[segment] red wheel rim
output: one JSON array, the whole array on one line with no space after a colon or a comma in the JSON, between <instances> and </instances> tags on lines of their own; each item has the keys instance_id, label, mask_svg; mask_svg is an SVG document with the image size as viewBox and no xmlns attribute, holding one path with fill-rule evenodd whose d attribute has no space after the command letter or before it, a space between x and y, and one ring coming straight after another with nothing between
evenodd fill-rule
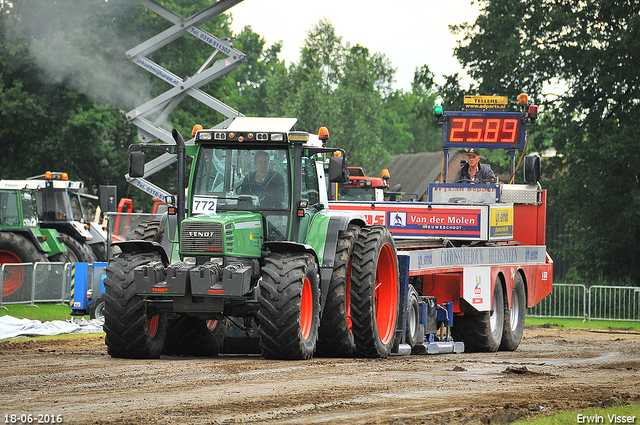
<instances>
[{"instance_id":1,"label":"red wheel rim","mask_svg":"<svg viewBox=\"0 0 640 425\"><path fill-rule=\"evenodd\" d=\"M309 278L305 277L302 290L301 301L301 309L300 314L301 330L303 339L306 340L309 336L311 331L313 315L313 297L311 285Z\"/></svg>"},{"instance_id":2,"label":"red wheel rim","mask_svg":"<svg viewBox=\"0 0 640 425\"><path fill-rule=\"evenodd\" d=\"M11 268L5 268L5 275L3 285L3 297L11 295L17 291L21 286L24 280L24 269L21 267L13 267ZM19 263L23 263L18 256L11 252L2 250L4 251L0 251L0 265L6 263L10 264Z\"/></svg>"},{"instance_id":3,"label":"red wheel rim","mask_svg":"<svg viewBox=\"0 0 640 425\"><path fill-rule=\"evenodd\" d=\"M395 258L392 247L388 244L384 244L381 249L376 268L375 297L376 320L378 332L381 341L385 344L389 343L394 335L397 312L397 301L398 287Z\"/></svg>"},{"instance_id":4,"label":"red wheel rim","mask_svg":"<svg viewBox=\"0 0 640 425\"><path fill-rule=\"evenodd\" d=\"M350 258L348 263L347 270L346 279L345 292L346 290L345 297L345 304L348 328L350 333L352 333L352 322L351 313L350 296L351 284L352 262L352 258Z\"/></svg>"},{"instance_id":5,"label":"red wheel rim","mask_svg":"<svg viewBox=\"0 0 640 425\"><path fill-rule=\"evenodd\" d=\"M147 319L149 320L147 321L149 336L152 340L156 336L158 331L159 325L159 319L160 317L161 316L157 315Z\"/></svg>"},{"instance_id":6,"label":"red wheel rim","mask_svg":"<svg viewBox=\"0 0 640 425\"><path fill-rule=\"evenodd\" d=\"M218 320L206 320L206 324L207 328L209 331L213 331L216 327L218 323Z\"/></svg>"}]
</instances>

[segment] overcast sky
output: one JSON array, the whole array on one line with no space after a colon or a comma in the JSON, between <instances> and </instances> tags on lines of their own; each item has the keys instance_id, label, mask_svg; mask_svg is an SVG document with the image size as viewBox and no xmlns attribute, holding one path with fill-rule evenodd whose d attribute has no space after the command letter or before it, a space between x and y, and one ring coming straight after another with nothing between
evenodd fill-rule
<instances>
[{"instance_id":1,"label":"overcast sky","mask_svg":"<svg viewBox=\"0 0 640 425\"><path fill-rule=\"evenodd\" d=\"M457 72L466 76L459 63L453 56L453 49L456 45L456 39L447 26L467 22L474 22L479 12L478 4L468 0L397 0L393 1L371 0L245 0L227 11L233 15L233 31L238 34L244 26L250 25L254 31L264 37L268 46L279 40L284 41L281 56L288 64L298 61L301 48L309 30L323 18L328 19L345 42L363 45L372 53L384 53L397 70L395 87L408 91L416 68L427 64L440 84L444 81L439 77Z\"/></svg>"}]
</instances>

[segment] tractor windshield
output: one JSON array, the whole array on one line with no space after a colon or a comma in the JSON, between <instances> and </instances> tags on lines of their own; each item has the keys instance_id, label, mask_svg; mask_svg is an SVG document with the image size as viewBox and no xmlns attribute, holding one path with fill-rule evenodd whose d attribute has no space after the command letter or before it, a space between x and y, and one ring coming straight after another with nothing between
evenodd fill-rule
<instances>
[{"instance_id":1,"label":"tractor windshield","mask_svg":"<svg viewBox=\"0 0 640 425\"><path fill-rule=\"evenodd\" d=\"M36 195L34 191L28 190L24 190L21 195L22 197L23 222L23 226L28 227L34 227L38 226L38 220L36 199Z\"/></svg>"},{"instance_id":2,"label":"tractor windshield","mask_svg":"<svg viewBox=\"0 0 640 425\"><path fill-rule=\"evenodd\" d=\"M218 210L288 210L290 202L290 175L287 150L283 148L279 149L235 149L203 146L199 152L195 168L192 214L206 214L212 208Z\"/></svg>"},{"instance_id":3,"label":"tractor windshield","mask_svg":"<svg viewBox=\"0 0 640 425\"><path fill-rule=\"evenodd\" d=\"M69 199L73 216L74 221L82 221L85 219L84 214L82 203L79 194L74 192L69 192Z\"/></svg>"},{"instance_id":4,"label":"tractor windshield","mask_svg":"<svg viewBox=\"0 0 640 425\"><path fill-rule=\"evenodd\" d=\"M19 219L19 213L17 200L17 196L19 192L15 190L0 190L0 225L4 225L13 226L20 224Z\"/></svg>"},{"instance_id":5,"label":"tractor windshield","mask_svg":"<svg viewBox=\"0 0 640 425\"><path fill-rule=\"evenodd\" d=\"M348 187L340 186L338 193L339 193L338 198L339 200L354 201L375 201L375 189L371 187Z\"/></svg>"},{"instance_id":6,"label":"tractor windshield","mask_svg":"<svg viewBox=\"0 0 640 425\"><path fill-rule=\"evenodd\" d=\"M37 201L38 215L41 221L73 221L73 215L68 193L66 189L54 189L51 197L44 194L49 189L42 189L37 191Z\"/></svg>"}]
</instances>

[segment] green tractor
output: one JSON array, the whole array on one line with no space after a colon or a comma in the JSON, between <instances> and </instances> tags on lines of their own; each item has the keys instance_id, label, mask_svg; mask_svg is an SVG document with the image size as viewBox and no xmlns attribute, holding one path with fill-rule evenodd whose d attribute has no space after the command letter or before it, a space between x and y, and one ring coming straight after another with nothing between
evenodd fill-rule
<instances>
[{"instance_id":1,"label":"green tractor","mask_svg":"<svg viewBox=\"0 0 640 425\"><path fill-rule=\"evenodd\" d=\"M37 183L26 180L0 180L0 264L11 263L65 262L67 258L67 250L64 244L63 237L54 229L39 228L36 200ZM21 287L24 279L24 269L8 269L11 275L5 278L3 288L3 298L12 295Z\"/></svg>"},{"instance_id":2,"label":"green tractor","mask_svg":"<svg viewBox=\"0 0 640 425\"><path fill-rule=\"evenodd\" d=\"M85 185L81 182L75 181L69 181L66 173L47 171L45 174L28 178L27 180L37 183L38 187L36 195L39 223L41 228L54 229L63 236L68 253L68 261L94 263L97 258L90 244L94 238L90 230L90 225L86 223L83 216L82 205L79 198L78 191ZM102 239L101 243L102 252L106 252L106 239ZM100 259L106 261L106 256Z\"/></svg>"},{"instance_id":3,"label":"green tractor","mask_svg":"<svg viewBox=\"0 0 640 425\"><path fill-rule=\"evenodd\" d=\"M177 199L167 199L170 209L160 222L145 223L136 230L137 240L114 243L114 254L106 270L104 324L109 355L114 357L135 358L157 358L162 354L215 356L223 347L230 323L257 339L263 357L277 359L310 359L313 355L387 357L402 330L398 318L399 288L395 244L386 226L367 226L363 214L329 210L326 188L325 165L331 182L344 182L349 178L344 154L334 157L335 149L325 146L329 134L324 127L318 136L291 130L297 119L237 117L225 130L194 130L194 143L187 146L177 130L172 131L176 146L144 144L137 147L162 149L177 154L178 179ZM131 152L130 178L144 176L144 152ZM194 157L186 186L186 155Z\"/></svg>"}]
</instances>

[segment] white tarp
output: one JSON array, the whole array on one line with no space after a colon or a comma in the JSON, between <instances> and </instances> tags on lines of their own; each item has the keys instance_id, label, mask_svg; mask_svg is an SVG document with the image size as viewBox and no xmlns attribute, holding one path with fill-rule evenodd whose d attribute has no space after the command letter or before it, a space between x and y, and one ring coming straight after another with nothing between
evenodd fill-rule
<instances>
[{"instance_id":1,"label":"white tarp","mask_svg":"<svg viewBox=\"0 0 640 425\"><path fill-rule=\"evenodd\" d=\"M102 325L104 319L96 319L88 321L84 319L76 319L72 318L67 321L56 320L42 323L40 320L20 319L8 315L0 317L0 339L14 338L21 336L40 336L49 335L91 333L103 332Z\"/></svg>"}]
</instances>

